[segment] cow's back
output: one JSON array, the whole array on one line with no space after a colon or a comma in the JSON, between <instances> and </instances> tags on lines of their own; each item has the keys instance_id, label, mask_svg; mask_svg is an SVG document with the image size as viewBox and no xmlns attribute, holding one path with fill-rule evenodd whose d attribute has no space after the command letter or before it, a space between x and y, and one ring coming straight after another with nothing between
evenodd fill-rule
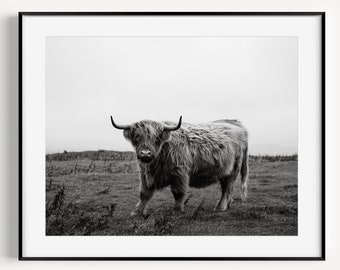
<instances>
[{"instance_id":1,"label":"cow's back","mask_svg":"<svg viewBox=\"0 0 340 270\"><path fill-rule=\"evenodd\" d=\"M234 163L241 157L244 150L247 146L247 131L239 121L233 120L220 120L202 124L193 124L183 123L182 126L179 130L172 133L172 141L169 143L175 145L179 143L183 143L183 139L185 139L187 148L190 153L190 171L190 186L197 187L203 187L218 181L222 177L230 174L234 167Z\"/></svg>"}]
</instances>

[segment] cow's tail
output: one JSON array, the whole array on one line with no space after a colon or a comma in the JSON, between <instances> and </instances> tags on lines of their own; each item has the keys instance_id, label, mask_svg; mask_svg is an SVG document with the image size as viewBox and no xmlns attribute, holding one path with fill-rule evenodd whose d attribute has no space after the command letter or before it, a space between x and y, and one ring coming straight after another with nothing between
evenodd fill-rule
<instances>
[{"instance_id":1,"label":"cow's tail","mask_svg":"<svg viewBox=\"0 0 340 270\"><path fill-rule=\"evenodd\" d=\"M240 187L241 194L241 198L243 203L246 203L247 197L247 185L249 173L248 160L248 147L244 148L243 157L241 168L240 175L241 173L241 189Z\"/></svg>"}]
</instances>

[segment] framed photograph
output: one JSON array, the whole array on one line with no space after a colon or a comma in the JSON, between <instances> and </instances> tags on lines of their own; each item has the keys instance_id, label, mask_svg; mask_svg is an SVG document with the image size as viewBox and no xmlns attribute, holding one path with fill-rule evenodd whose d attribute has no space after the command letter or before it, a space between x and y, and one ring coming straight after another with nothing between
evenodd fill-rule
<instances>
[{"instance_id":1,"label":"framed photograph","mask_svg":"<svg viewBox=\"0 0 340 270\"><path fill-rule=\"evenodd\" d=\"M19 12L19 19L19 260L325 260L325 250L325 12L54 12Z\"/></svg>"}]
</instances>

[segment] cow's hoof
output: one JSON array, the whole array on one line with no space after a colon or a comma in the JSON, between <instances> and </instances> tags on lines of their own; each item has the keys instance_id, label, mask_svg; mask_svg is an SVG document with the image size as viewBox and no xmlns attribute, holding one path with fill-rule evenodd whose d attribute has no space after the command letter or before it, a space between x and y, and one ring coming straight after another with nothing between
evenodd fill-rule
<instances>
[{"instance_id":1,"label":"cow's hoof","mask_svg":"<svg viewBox=\"0 0 340 270\"><path fill-rule=\"evenodd\" d=\"M143 216L143 212L138 210L135 210L129 214L131 215L129 216L134 217L138 217Z\"/></svg>"},{"instance_id":2,"label":"cow's hoof","mask_svg":"<svg viewBox=\"0 0 340 270\"><path fill-rule=\"evenodd\" d=\"M227 210L227 207L222 207L216 206L214 209L215 212L223 212Z\"/></svg>"},{"instance_id":3,"label":"cow's hoof","mask_svg":"<svg viewBox=\"0 0 340 270\"><path fill-rule=\"evenodd\" d=\"M184 213L184 208L179 207L175 206L173 209L174 212L177 212Z\"/></svg>"},{"instance_id":4,"label":"cow's hoof","mask_svg":"<svg viewBox=\"0 0 340 270\"><path fill-rule=\"evenodd\" d=\"M219 212L223 212L227 210L228 206L226 203L224 203L218 202L214 209L214 211Z\"/></svg>"},{"instance_id":5,"label":"cow's hoof","mask_svg":"<svg viewBox=\"0 0 340 270\"><path fill-rule=\"evenodd\" d=\"M134 211L130 213L130 217L137 217L139 214Z\"/></svg>"},{"instance_id":6,"label":"cow's hoof","mask_svg":"<svg viewBox=\"0 0 340 270\"><path fill-rule=\"evenodd\" d=\"M230 208L233 202L233 199L230 199L227 205L228 208Z\"/></svg>"}]
</instances>

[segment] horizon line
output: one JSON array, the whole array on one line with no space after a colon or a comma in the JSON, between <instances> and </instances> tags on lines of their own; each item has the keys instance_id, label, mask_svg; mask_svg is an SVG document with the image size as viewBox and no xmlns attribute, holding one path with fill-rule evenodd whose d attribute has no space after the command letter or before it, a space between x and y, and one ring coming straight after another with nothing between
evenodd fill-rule
<instances>
[{"instance_id":1,"label":"horizon line","mask_svg":"<svg viewBox=\"0 0 340 270\"><path fill-rule=\"evenodd\" d=\"M63 150L67 152L68 153L74 153L91 152L97 152L101 151L112 152L124 152L135 153L135 151L127 150L112 150L98 149L96 150L89 150L75 151L71 151ZM281 153L273 154L262 154L256 153L258 154L250 153L249 152L249 156L292 156L297 155L298 157L298 153L294 152L296 153L285 154ZM45 155L62 154L66 154L62 151L63 152L47 152L46 150Z\"/></svg>"}]
</instances>

